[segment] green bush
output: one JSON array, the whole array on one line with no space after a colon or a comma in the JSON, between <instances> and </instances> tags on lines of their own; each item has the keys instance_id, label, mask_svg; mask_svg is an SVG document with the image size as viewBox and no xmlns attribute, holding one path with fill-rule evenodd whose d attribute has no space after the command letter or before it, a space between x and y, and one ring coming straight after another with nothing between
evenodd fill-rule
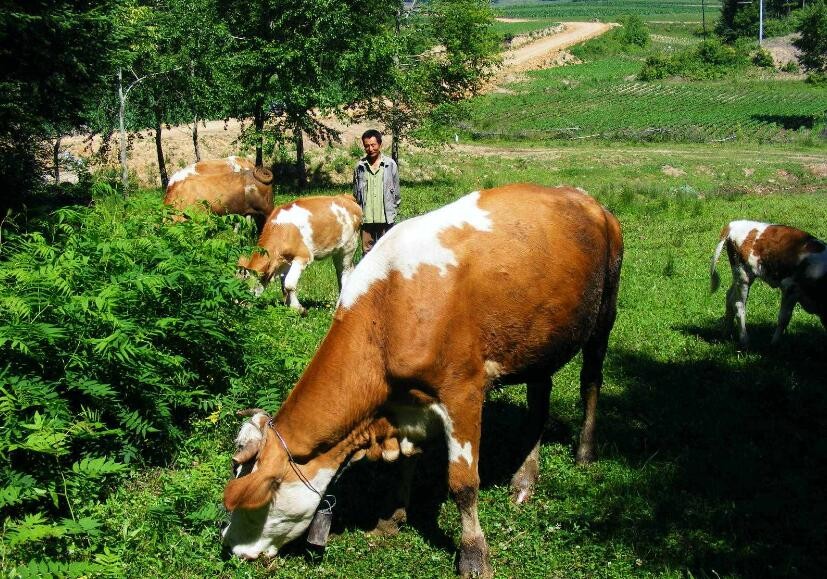
<instances>
[{"instance_id":1,"label":"green bush","mask_svg":"<svg viewBox=\"0 0 827 579\"><path fill-rule=\"evenodd\" d=\"M756 66L764 68L774 68L774 61L772 55L765 49L759 47L753 55L752 59L752 63Z\"/></svg>"},{"instance_id":2,"label":"green bush","mask_svg":"<svg viewBox=\"0 0 827 579\"><path fill-rule=\"evenodd\" d=\"M640 47L644 47L648 45L650 41L648 28L644 20L639 15L633 14L625 17L621 20L622 26L615 30L615 35L620 43L627 46L632 45Z\"/></svg>"},{"instance_id":3,"label":"green bush","mask_svg":"<svg viewBox=\"0 0 827 579\"><path fill-rule=\"evenodd\" d=\"M234 276L234 265L244 243L233 227L245 223L243 219L195 213L185 222L174 223L156 195L140 195L128 200L110 193L99 196L93 206L64 208L54 213L44 228L13 236L4 241L0 266L0 348L4 353L0 374L0 505L4 512L4 530L0 538L0 558L36 565L71 559L72 543L80 537L92 542L102 524L87 512L132 465L166 463L185 439L191 416L211 410L239 372L242 343L241 330L250 314L244 303L250 295ZM96 186L96 194L105 193L106 186Z\"/></svg>"},{"instance_id":4,"label":"green bush","mask_svg":"<svg viewBox=\"0 0 827 579\"><path fill-rule=\"evenodd\" d=\"M749 43L737 43L733 46L727 45L716 39L708 39L691 48L671 55L656 55L648 58L638 76L639 80L648 81L660 79L670 76L677 76L697 80L721 78L734 68L740 68L749 64Z\"/></svg>"}]
</instances>

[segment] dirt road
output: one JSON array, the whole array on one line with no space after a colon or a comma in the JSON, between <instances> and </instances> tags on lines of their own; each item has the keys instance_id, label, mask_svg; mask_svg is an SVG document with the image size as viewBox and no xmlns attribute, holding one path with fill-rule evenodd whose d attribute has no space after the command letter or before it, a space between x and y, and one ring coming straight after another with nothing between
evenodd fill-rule
<instances>
[{"instance_id":1,"label":"dirt road","mask_svg":"<svg viewBox=\"0 0 827 579\"><path fill-rule=\"evenodd\" d=\"M524 44L503 54L503 65L483 91L505 90L500 88L502 84L518 80L523 72L564 64L571 56L564 52L566 48L599 35L612 28L612 24L592 22L567 22L561 31ZM202 158L217 158L240 153L237 141L243 124L234 119L229 121L209 121L203 126L199 126L199 140L201 144ZM129 155L129 168L135 171L141 184L147 186L158 186L159 181L153 131L145 131L133 140ZM169 173L194 161L191 126L182 125L166 130L161 135ZM342 133L342 142L346 147L357 141L360 135L368 128L382 128L378 123L370 122L345 126L332 117L325 122ZM82 136L65 140L68 149L75 155L86 157L99 147L99 140L93 141L91 149L85 148ZM117 165L117 144L106 164ZM312 151L316 145L306 141L306 149Z\"/></svg>"}]
</instances>

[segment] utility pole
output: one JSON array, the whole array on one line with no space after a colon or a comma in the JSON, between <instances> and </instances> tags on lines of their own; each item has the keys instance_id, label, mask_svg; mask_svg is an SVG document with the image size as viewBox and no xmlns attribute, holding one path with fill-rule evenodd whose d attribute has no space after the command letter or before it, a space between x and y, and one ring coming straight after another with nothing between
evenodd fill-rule
<instances>
[{"instance_id":1,"label":"utility pole","mask_svg":"<svg viewBox=\"0 0 827 579\"><path fill-rule=\"evenodd\" d=\"M761 45L763 38L763 27L764 5L764 0L759 0L759 45Z\"/></svg>"},{"instance_id":2,"label":"utility pole","mask_svg":"<svg viewBox=\"0 0 827 579\"><path fill-rule=\"evenodd\" d=\"M706 40L707 33L705 17L705 0L701 0L702 14L703 35Z\"/></svg>"}]
</instances>

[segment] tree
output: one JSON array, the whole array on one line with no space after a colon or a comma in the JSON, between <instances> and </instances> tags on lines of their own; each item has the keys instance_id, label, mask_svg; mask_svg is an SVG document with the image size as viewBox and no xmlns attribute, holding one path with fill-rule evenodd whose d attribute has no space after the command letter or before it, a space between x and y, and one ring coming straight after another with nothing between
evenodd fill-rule
<instances>
[{"instance_id":1,"label":"tree","mask_svg":"<svg viewBox=\"0 0 827 579\"><path fill-rule=\"evenodd\" d=\"M806 8L801 18L798 30L800 37L792 43L801 51L801 63L809 71L817 73L827 73L827 7L823 0L818 0Z\"/></svg>"},{"instance_id":2,"label":"tree","mask_svg":"<svg viewBox=\"0 0 827 579\"><path fill-rule=\"evenodd\" d=\"M234 116L253 117L253 139L256 149L256 164L263 163L265 128L267 124L267 143L271 148L292 138L296 143L300 185L304 181L302 143L304 135L317 143L336 135L319 120L319 113L331 110L343 103L355 100L364 73L379 62L370 50L374 43L373 39L392 18L393 14L384 4L359 0L266 0L252 4L241 4L227 0L219 0L219 9L234 40L229 69L234 74L232 83L239 93L232 110Z\"/></svg>"},{"instance_id":3,"label":"tree","mask_svg":"<svg viewBox=\"0 0 827 579\"><path fill-rule=\"evenodd\" d=\"M420 7L415 3L406 12L400 12L394 29L386 31L382 39L385 45L380 51L389 56L391 65L369 84L362 105L364 117L380 119L393 135L392 156L398 161L399 142L423 126L437 124L448 125L465 114L461 104L467 97L476 93L490 76L497 61L498 42L490 27L494 17L486 0L434 0Z\"/></svg>"},{"instance_id":4,"label":"tree","mask_svg":"<svg viewBox=\"0 0 827 579\"><path fill-rule=\"evenodd\" d=\"M113 35L116 0L43 0L38 2L6 1L0 15L0 120L0 189L3 193L0 205L9 206L19 203L42 183L43 165L38 149L43 141L56 138L55 129L68 130L84 123L84 112L101 93L104 78L113 70L117 40Z\"/></svg>"}]
</instances>

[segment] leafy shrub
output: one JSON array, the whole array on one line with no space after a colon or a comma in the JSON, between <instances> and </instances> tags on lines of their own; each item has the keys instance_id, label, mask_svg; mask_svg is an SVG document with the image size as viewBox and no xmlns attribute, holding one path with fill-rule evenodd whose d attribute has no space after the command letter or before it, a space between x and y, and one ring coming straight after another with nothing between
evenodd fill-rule
<instances>
[{"instance_id":1,"label":"leafy shrub","mask_svg":"<svg viewBox=\"0 0 827 579\"><path fill-rule=\"evenodd\" d=\"M727 45L716 39L708 39L689 49L670 55L657 55L647 58L643 68L637 77L641 80L648 81L664 78L670 76L679 76L697 80L717 78L723 77L730 70L748 65L748 43L738 43L734 46Z\"/></svg>"},{"instance_id":2,"label":"leafy shrub","mask_svg":"<svg viewBox=\"0 0 827 579\"><path fill-rule=\"evenodd\" d=\"M639 15L628 15L621 19L622 25L609 33L598 36L582 44L574 46L570 52L582 60L589 60L604 56L609 56L625 52L633 52L638 49L648 46L650 41L648 27Z\"/></svg>"},{"instance_id":3,"label":"leafy shrub","mask_svg":"<svg viewBox=\"0 0 827 579\"><path fill-rule=\"evenodd\" d=\"M640 47L644 47L648 45L650 41L648 27L642 18L638 14L633 14L625 17L621 20L622 26L614 31L614 33L620 43L627 46L632 45Z\"/></svg>"},{"instance_id":4,"label":"leafy shrub","mask_svg":"<svg viewBox=\"0 0 827 579\"><path fill-rule=\"evenodd\" d=\"M764 68L774 68L774 61L772 55L765 49L759 47L752 57L752 63L756 66Z\"/></svg>"},{"instance_id":5,"label":"leafy shrub","mask_svg":"<svg viewBox=\"0 0 827 579\"><path fill-rule=\"evenodd\" d=\"M798 66L795 61L791 60L785 63L780 69L781 71L789 73L797 73L800 71Z\"/></svg>"},{"instance_id":6,"label":"leafy shrub","mask_svg":"<svg viewBox=\"0 0 827 579\"><path fill-rule=\"evenodd\" d=\"M68 558L75 537L95 538L101 523L85 512L134 464L166 462L185 438L192 414L210 410L238 372L242 338L240 331L250 313L243 304L250 296L234 275L234 265L244 242L232 226L246 223L241 218L195 214L182 223L173 223L156 196L142 195L126 201L99 185L97 201L92 208L76 207L60 209L42 229L14 236L3 243L0 265L0 344L5 356L0 372L0 504L5 514L0 557L38 568Z\"/></svg>"}]
</instances>

